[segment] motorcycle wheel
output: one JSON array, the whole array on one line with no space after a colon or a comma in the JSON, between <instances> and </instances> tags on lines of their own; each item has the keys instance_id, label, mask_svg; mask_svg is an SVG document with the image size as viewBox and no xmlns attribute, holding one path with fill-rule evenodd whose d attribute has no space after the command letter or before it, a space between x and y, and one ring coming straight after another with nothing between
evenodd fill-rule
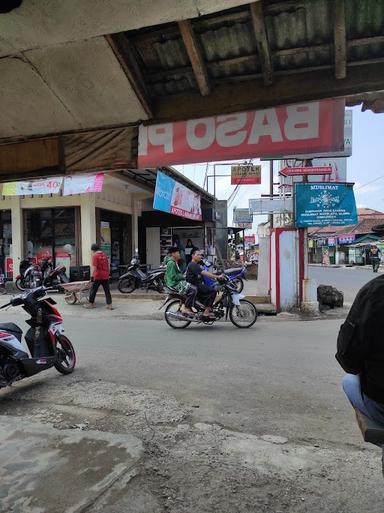
<instances>
[{"instance_id":1,"label":"motorcycle wheel","mask_svg":"<svg viewBox=\"0 0 384 513\"><path fill-rule=\"evenodd\" d=\"M26 283L24 279L20 278L22 279L17 279L15 283L16 288L21 291L31 290L38 287L37 286L35 280L29 281Z\"/></svg>"},{"instance_id":2,"label":"motorcycle wheel","mask_svg":"<svg viewBox=\"0 0 384 513\"><path fill-rule=\"evenodd\" d=\"M236 286L236 289L237 293L241 293L244 287L244 283L242 279L243 278L236 278L232 280L231 283Z\"/></svg>"},{"instance_id":3,"label":"motorcycle wheel","mask_svg":"<svg viewBox=\"0 0 384 513\"><path fill-rule=\"evenodd\" d=\"M181 304L179 300L175 300L168 303L168 304L165 310L165 319L168 325L174 329L183 329L187 327L191 324L191 321L185 320L182 318L178 319L175 317L168 316L167 313L171 313L175 314L180 313Z\"/></svg>"},{"instance_id":4,"label":"motorcycle wheel","mask_svg":"<svg viewBox=\"0 0 384 513\"><path fill-rule=\"evenodd\" d=\"M154 284L157 292L162 293L164 290L164 283L162 279L160 278L156 280L155 280Z\"/></svg>"},{"instance_id":5,"label":"motorcycle wheel","mask_svg":"<svg viewBox=\"0 0 384 513\"><path fill-rule=\"evenodd\" d=\"M25 290L22 285L23 285L23 281L22 279L18 279L15 281L15 285L18 290L23 291Z\"/></svg>"},{"instance_id":6,"label":"motorcycle wheel","mask_svg":"<svg viewBox=\"0 0 384 513\"><path fill-rule=\"evenodd\" d=\"M255 305L251 302L242 298L240 301L240 305L233 305L229 312L229 316L230 320L236 327L241 328L248 328L254 325L257 319L257 311Z\"/></svg>"},{"instance_id":7,"label":"motorcycle wheel","mask_svg":"<svg viewBox=\"0 0 384 513\"><path fill-rule=\"evenodd\" d=\"M56 338L57 360L54 365L57 371L65 375L72 373L75 367L76 363L76 357L74 349L71 342L66 336L61 335Z\"/></svg>"},{"instance_id":8,"label":"motorcycle wheel","mask_svg":"<svg viewBox=\"0 0 384 513\"><path fill-rule=\"evenodd\" d=\"M118 286L118 290L122 293L132 293L135 289L136 288L135 279L132 277L129 277L119 280Z\"/></svg>"}]
</instances>

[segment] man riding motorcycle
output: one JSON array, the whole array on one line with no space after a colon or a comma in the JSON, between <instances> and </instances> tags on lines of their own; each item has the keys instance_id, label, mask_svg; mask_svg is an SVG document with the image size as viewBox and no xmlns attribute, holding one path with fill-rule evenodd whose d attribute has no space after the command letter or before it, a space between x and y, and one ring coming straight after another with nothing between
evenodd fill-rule
<instances>
[{"instance_id":1,"label":"man riding motorcycle","mask_svg":"<svg viewBox=\"0 0 384 513\"><path fill-rule=\"evenodd\" d=\"M186 274L186 281L197 288L197 296L206 307L203 313L203 318L209 319L214 318L211 308L215 300L216 294L215 288L205 284L203 280L203 276L206 276L212 279L217 280L224 278L224 275L217 275L203 269L201 264L202 258L202 252L197 249L193 249L191 253L191 262L188 264Z\"/></svg>"}]
</instances>

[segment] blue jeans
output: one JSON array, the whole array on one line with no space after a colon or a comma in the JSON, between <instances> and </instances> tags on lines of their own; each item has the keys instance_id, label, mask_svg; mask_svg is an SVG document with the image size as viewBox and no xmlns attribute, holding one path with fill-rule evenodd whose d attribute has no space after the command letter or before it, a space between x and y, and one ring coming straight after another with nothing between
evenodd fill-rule
<instances>
[{"instance_id":1,"label":"blue jeans","mask_svg":"<svg viewBox=\"0 0 384 513\"><path fill-rule=\"evenodd\" d=\"M342 381L342 387L353 407L354 407L360 411L365 415L374 421L378 422L384 426L384 404L379 403L371 399L364 394L361 389L361 384L359 375L346 374Z\"/></svg>"}]
</instances>

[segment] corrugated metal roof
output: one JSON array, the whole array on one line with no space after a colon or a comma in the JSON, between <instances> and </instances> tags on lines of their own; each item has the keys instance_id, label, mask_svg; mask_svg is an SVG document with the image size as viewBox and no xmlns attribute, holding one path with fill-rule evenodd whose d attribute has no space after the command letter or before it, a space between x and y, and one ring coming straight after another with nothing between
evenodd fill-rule
<instances>
[{"instance_id":1,"label":"corrugated metal roof","mask_svg":"<svg viewBox=\"0 0 384 513\"><path fill-rule=\"evenodd\" d=\"M271 51L274 73L281 74L310 70L321 67L334 67L334 0L263 0L264 16L268 40ZM249 4L234 9L192 20L192 26L203 56L209 78L214 86L230 81L252 79L261 76L261 69ZM135 47L142 72L152 97L160 96L198 89L189 58L176 23L125 33ZM347 58L349 62L355 62L384 58L384 41L356 42L356 39L384 36L384 0L346 0L346 32L348 44Z\"/></svg>"}]
</instances>

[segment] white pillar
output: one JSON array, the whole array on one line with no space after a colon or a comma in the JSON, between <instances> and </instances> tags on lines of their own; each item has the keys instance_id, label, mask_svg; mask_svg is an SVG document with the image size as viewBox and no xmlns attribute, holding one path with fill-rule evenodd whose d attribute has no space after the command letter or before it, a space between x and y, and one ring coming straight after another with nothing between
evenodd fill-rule
<instances>
[{"instance_id":1,"label":"white pillar","mask_svg":"<svg viewBox=\"0 0 384 513\"><path fill-rule=\"evenodd\" d=\"M12 197L11 202L11 213L12 235L12 249L11 256L13 260L13 281L18 273L19 266L20 260L24 259L24 240L23 219L21 205L21 197Z\"/></svg>"},{"instance_id":2,"label":"white pillar","mask_svg":"<svg viewBox=\"0 0 384 513\"><path fill-rule=\"evenodd\" d=\"M82 265L91 265L91 245L96 242L96 210L95 212L96 198L95 193L81 194L81 233L82 255Z\"/></svg>"},{"instance_id":3,"label":"white pillar","mask_svg":"<svg viewBox=\"0 0 384 513\"><path fill-rule=\"evenodd\" d=\"M132 254L133 256L138 248L138 218L141 214L142 203L141 196L135 195L133 193L132 198Z\"/></svg>"}]
</instances>

